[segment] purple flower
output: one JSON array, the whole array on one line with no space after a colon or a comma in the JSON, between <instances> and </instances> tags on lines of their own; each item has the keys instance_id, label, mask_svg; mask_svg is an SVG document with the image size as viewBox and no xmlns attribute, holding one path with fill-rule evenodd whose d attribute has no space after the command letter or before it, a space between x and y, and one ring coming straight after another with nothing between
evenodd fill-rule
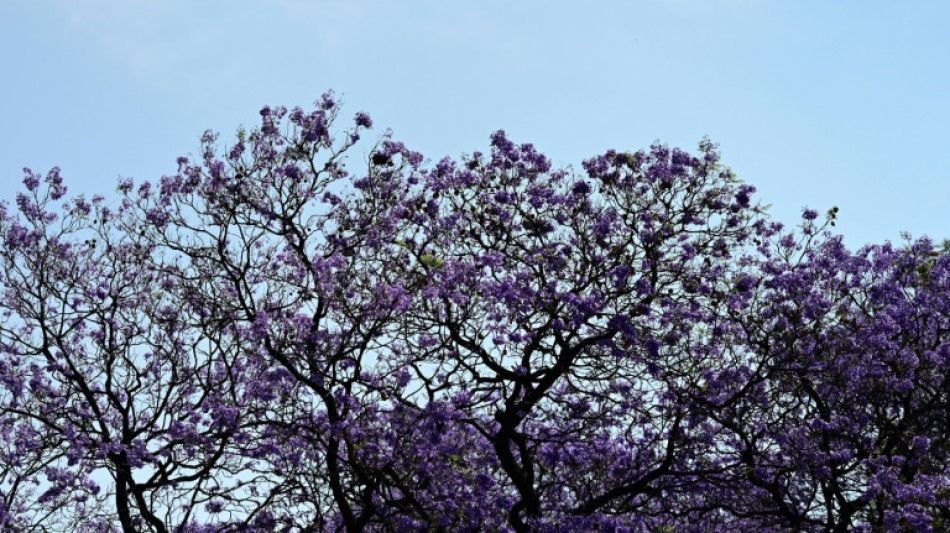
<instances>
[{"instance_id":1,"label":"purple flower","mask_svg":"<svg viewBox=\"0 0 950 533\"><path fill-rule=\"evenodd\" d=\"M588 194L591 190L590 186L587 182L582 180L574 184L572 191L575 195L584 195Z\"/></svg>"},{"instance_id":2,"label":"purple flower","mask_svg":"<svg viewBox=\"0 0 950 533\"><path fill-rule=\"evenodd\" d=\"M336 102L333 96L333 91L328 91L322 95L319 103L319 107L324 110L329 110L336 106Z\"/></svg>"},{"instance_id":3,"label":"purple flower","mask_svg":"<svg viewBox=\"0 0 950 533\"><path fill-rule=\"evenodd\" d=\"M373 124L371 117L366 113L362 112L358 112L355 117L355 122L357 126L368 128L371 128Z\"/></svg>"},{"instance_id":4,"label":"purple flower","mask_svg":"<svg viewBox=\"0 0 950 533\"><path fill-rule=\"evenodd\" d=\"M739 189L735 196L736 203L743 208L748 208L750 205L750 197L751 193L754 193L756 189L753 186L744 184Z\"/></svg>"},{"instance_id":5,"label":"purple flower","mask_svg":"<svg viewBox=\"0 0 950 533\"><path fill-rule=\"evenodd\" d=\"M654 338L648 338L645 343L645 347L649 355L653 359L659 358L659 352L661 345L659 341Z\"/></svg>"},{"instance_id":6,"label":"purple flower","mask_svg":"<svg viewBox=\"0 0 950 533\"><path fill-rule=\"evenodd\" d=\"M33 191L37 189L40 183L39 176L35 174L28 168L24 168L23 171L25 175L23 182L28 190Z\"/></svg>"}]
</instances>

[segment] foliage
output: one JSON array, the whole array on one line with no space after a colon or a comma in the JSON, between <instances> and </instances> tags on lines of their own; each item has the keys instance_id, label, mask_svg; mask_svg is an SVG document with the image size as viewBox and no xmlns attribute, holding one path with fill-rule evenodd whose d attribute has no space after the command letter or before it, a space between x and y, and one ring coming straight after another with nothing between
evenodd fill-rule
<instances>
[{"instance_id":1,"label":"foliage","mask_svg":"<svg viewBox=\"0 0 950 533\"><path fill-rule=\"evenodd\" d=\"M199 158L179 158L177 172L154 183L120 182L120 202L67 196L57 168L44 178L28 170L15 207L0 210L2 281L0 344L0 522L5 531L173 532L338 531L928 531L950 525L950 258L926 239L849 251L826 229L838 212L831 209L823 222L809 209L795 231L771 221L706 140L695 155L659 144L635 153L610 151L584 162L582 175L556 168L530 144L514 144L501 130L492 136L490 152L430 163L386 133L370 148L364 172L351 176L345 158L373 122L360 112L353 127L331 134L340 109L329 93L310 112L264 107L260 128L239 132L233 145L219 149L214 133L205 133Z\"/></svg>"}]
</instances>

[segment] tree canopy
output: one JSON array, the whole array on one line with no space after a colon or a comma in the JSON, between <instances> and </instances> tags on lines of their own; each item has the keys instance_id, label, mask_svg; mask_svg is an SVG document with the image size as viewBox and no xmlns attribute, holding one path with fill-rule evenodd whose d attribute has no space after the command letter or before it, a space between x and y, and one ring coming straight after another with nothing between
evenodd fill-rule
<instances>
[{"instance_id":1,"label":"tree canopy","mask_svg":"<svg viewBox=\"0 0 950 533\"><path fill-rule=\"evenodd\" d=\"M43 176L28 169L14 206L0 207L0 523L4 531L160 532L621 531L940 531L950 527L950 257L926 238L849 250L829 231L838 213L807 210L791 230L772 220L707 139L692 153L658 144L637 152L609 151L584 162L582 169L556 169L535 147L494 132L489 151L431 162L386 133L367 145L360 140L373 125L368 114L357 113L351 126L338 124L340 107L329 92L311 110L264 107L260 125L223 144L210 130L202 138L199 156L178 158L177 171L154 182L121 181L117 198L69 196L57 168Z\"/></svg>"}]
</instances>

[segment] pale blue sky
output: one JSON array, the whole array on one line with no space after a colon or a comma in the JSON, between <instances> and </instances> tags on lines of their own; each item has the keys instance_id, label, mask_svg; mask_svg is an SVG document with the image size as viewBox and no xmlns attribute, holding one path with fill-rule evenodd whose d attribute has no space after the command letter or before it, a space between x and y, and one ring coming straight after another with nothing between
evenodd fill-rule
<instances>
[{"instance_id":1,"label":"pale blue sky","mask_svg":"<svg viewBox=\"0 0 950 533\"><path fill-rule=\"evenodd\" d=\"M839 228L850 246L899 239L900 232L950 238L950 180L946 130L950 120L950 37L950 1L888 1L645 0L637 1L359 1L1 0L0 5L0 114L0 175L3 199L12 200L26 165L43 172L58 164L72 191L113 194L117 176L151 180L174 171L176 156L196 152L201 132L210 127L229 137L239 125L253 125L263 104L307 107L330 87L343 96L346 119L359 110L370 112L379 132L390 126L398 139L432 159L486 149L491 131L504 128L516 142L533 142L559 164L574 164L609 148L638 150L656 139L692 150L705 134L720 143L725 162L758 191L776 219L795 224L803 207L841 207Z\"/></svg>"}]
</instances>

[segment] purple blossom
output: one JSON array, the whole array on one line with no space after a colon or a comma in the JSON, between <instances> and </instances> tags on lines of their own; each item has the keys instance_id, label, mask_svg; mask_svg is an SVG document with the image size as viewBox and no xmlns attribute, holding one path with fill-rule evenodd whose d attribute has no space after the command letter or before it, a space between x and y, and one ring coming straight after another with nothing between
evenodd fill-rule
<instances>
[{"instance_id":1,"label":"purple blossom","mask_svg":"<svg viewBox=\"0 0 950 533\"><path fill-rule=\"evenodd\" d=\"M373 124L371 117L366 113L362 112L358 112L355 117L355 121L356 125L360 127L371 128Z\"/></svg>"},{"instance_id":2,"label":"purple blossom","mask_svg":"<svg viewBox=\"0 0 950 533\"><path fill-rule=\"evenodd\" d=\"M577 181L572 188L572 192L577 195L584 195L588 194L591 190L589 184L585 181Z\"/></svg>"},{"instance_id":3,"label":"purple blossom","mask_svg":"<svg viewBox=\"0 0 950 533\"><path fill-rule=\"evenodd\" d=\"M40 179L38 175L34 174L28 167L23 169L25 176L23 182L27 189L31 191L35 190L39 187L40 183Z\"/></svg>"}]
</instances>

